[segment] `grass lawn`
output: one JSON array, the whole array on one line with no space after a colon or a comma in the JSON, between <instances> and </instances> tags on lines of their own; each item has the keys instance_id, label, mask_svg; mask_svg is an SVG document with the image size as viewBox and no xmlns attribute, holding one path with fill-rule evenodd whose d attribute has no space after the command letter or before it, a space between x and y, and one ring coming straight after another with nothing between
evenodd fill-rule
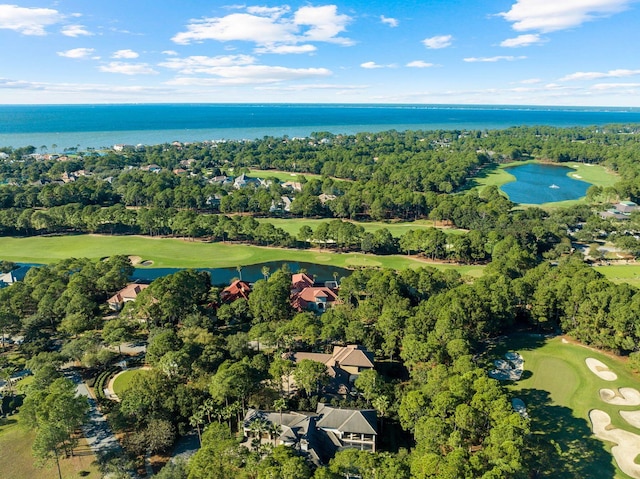
<instances>
[{"instance_id":1,"label":"grass lawn","mask_svg":"<svg viewBox=\"0 0 640 479\"><path fill-rule=\"evenodd\" d=\"M321 175L314 174L308 173L299 173L301 174L277 170L267 170L251 169L247 176L249 177L266 179L267 178L275 178L282 182L299 182L301 177L303 176L308 179L315 178L321 178Z\"/></svg>"},{"instance_id":2,"label":"grass lawn","mask_svg":"<svg viewBox=\"0 0 640 479\"><path fill-rule=\"evenodd\" d=\"M531 335L513 335L496 346L491 355L496 358L510 350L519 352L525 360L523 379L508 386L515 397L520 397L526 404L531 420L532 438L546 449L541 461L544 474L540 477L585 478L628 478L616 466L610 453L611 445L597 439L592 434L588 415L590 410L599 409L610 415L613 425L631 432L640 433L621 418L619 410L637 410L637 407L613 406L601 400L599 394L601 388L633 387L640 390L640 380L627 369L622 360L576 344L563 342L561 337L549 339ZM618 375L618 380L605 382L588 369L585 363L586 357L600 360Z\"/></svg>"},{"instance_id":3,"label":"grass lawn","mask_svg":"<svg viewBox=\"0 0 640 479\"><path fill-rule=\"evenodd\" d=\"M130 387L134 377L144 373L144 370L136 369L131 370L127 370L122 372L117 375L113 383L113 392L118 396L124 391Z\"/></svg>"},{"instance_id":4,"label":"grass lawn","mask_svg":"<svg viewBox=\"0 0 640 479\"><path fill-rule=\"evenodd\" d=\"M597 266L596 270L601 273L610 280L616 283L628 283L639 288L640 288L640 264L614 264L610 265Z\"/></svg>"},{"instance_id":5,"label":"grass lawn","mask_svg":"<svg viewBox=\"0 0 640 479\"><path fill-rule=\"evenodd\" d=\"M2 259L18 262L33 263L51 263L70 257L101 258L117 254L139 256L144 260L154 261L151 267L218 268L252 265L272 261L297 261L349 268L362 266L383 267L394 269L416 268L426 266L431 266L441 269L457 269L462 274L480 276L483 270L483 266L460 266L449 264L431 264L412 257L401 255L379 256L370 254L352 253L341 254L315 250L298 250L223 243L209 243L165 238L159 239L137 236L120 236L77 235L67 236L16 238L2 238Z\"/></svg>"},{"instance_id":6,"label":"grass lawn","mask_svg":"<svg viewBox=\"0 0 640 479\"><path fill-rule=\"evenodd\" d=\"M58 479L58 472L54 460L50 460L43 467L36 467L31 447L35 436L35 432L24 427L20 420L20 413L5 419L0 419L0 476L4 479ZM61 476L66 479L81 478L98 479L102 477L95 463L96 459L83 438L75 451L76 457L60 459Z\"/></svg>"},{"instance_id":7,"label":"grass lawn","mask_svg":"<svg viewBox=\"0 0 640 479\"><path fill-rule=\"evenodd\" d=\"M417 220L412 222L365 222L351 221L351 222L364 228L365 232L373 232L386 227L394 237L399 237L411 230L423 229L431 227L437 227L433 221L429 220ZM257 218L257 221L263 223L270 223L279 228L283 229L292 236L297 237L299 231L302 226L308 226L314 230L322 223L328 223L333 219L315 219L293 218ZM445 233L450 234L460 234L466 231L452 228L442 228Z\"/></svg>"}]
</instances>

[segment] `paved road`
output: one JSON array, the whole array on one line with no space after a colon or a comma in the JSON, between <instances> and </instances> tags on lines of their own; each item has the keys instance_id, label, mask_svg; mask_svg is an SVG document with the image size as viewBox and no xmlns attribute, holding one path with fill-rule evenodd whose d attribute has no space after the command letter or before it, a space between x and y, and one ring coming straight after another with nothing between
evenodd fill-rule
<instances>
[{"instance_id":1,"label":"paved road","mask_svg":"<svg viewBox=\"0 0 640 479\"><path fill-rule=\"evenodd\" d=\"M86 385L82 381L79 375L72 371L66 370L65 376L73 381L77 387L77 392L81 395L86 397L90 406L88 419L83 428L83 432L88 444L94 453L98 458L102 457L111 452L122 452L121 447L104 416L97 407L96 401L92 398Z\"/></svg>"}]
</instances>

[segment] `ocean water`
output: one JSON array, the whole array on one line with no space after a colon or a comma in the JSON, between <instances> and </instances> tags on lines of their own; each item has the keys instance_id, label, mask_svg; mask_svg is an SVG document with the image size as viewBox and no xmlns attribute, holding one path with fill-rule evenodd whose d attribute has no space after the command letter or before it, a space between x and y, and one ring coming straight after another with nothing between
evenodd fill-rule
<instances>
[{"instance_id":1,"label":"ocean water","mask_svg":"<svg viewBox=\"0 0 640 479\"><path fill-rule=\"evenodd\" d=\"M132 144L157 144L175 141L233 140L261 138L265 136L308 137L311 133L326 131L337 134L351 134L359 132L376 132L388 130L481 129L494 129L525 125L545 125L562 127L600 125L616 123L640 123L640 108L592 108L558 107L430 105L279 104L128 104L120 105L0 105L0 146L20 147L25 146L46 147L49 152L55 143L57 152L69 147L109 147L119 143Z\"/></svg>"}]
</instances>

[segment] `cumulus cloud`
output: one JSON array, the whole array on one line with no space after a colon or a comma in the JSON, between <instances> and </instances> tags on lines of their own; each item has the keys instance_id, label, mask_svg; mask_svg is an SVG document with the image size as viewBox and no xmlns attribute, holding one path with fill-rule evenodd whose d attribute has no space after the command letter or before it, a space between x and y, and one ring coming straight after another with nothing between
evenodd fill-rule
<instances>
[{"instance_id":1,"label":"cumulus cloud","mask_svg":"<svg viewBox=\"0 0 640 479\"><path fill-rule=\"evenodd\" d=\"M522 84L537 84L542 82L542 80L538 78L529 78L531 79L526 79L519 82Z\"/></svg>"},{"instance_id":2,"label":"cumulus cloud","mask_svg":"<svg viewBox=\"0 0 640 479\"><path fill-rule=\"evenodd\" d=\"M501 42L499 46L511 48L524 47L537 44L543 43L546 41L538 34L524 34L518 36L514 38L507 39Z\"/></svg>"},{"instance_id":3,"label":"cumulus cloud","mask_svg":"<svg viewBox=\"0 0 640 479\"><path fill-rule=\"evenodd\" d=\"M427 48L432 49L440 49L445 48L451 45L453 39L452 35L439 35L424 39L422 42Z\"/></svg>"},{"instance_id":4,"label":"cumulus cloud","mask_svg":"<svg viewBox=\"0 0 640 479\"><path fill-rule=\"evenodd\" d=\"M114 52L111 57L115 59L134 59L139 57L138 53L130 49L123 49Z\"/></svg>"},{"instance_id":5,"label":"cumulus cloud","mask_svg":"<svg viewBox=\"0 0 640 479\"><path fill-rule=\"evenodd\" d=\"M292 13L288 7L248 7L244 12L231 14L221 17L213 17L191 20L185 31L177 33L172 39L176 43L186 45L211 40L223 42L234 41L244 41L254 43L264 51L273 52L278 48L293 47L300 43L317 42L325 42L349 45L353 44L352 40L340 36L346 29L351 17L338 13L336 5L325 5L320 7L304 6ZM290 49L290 53L310 52L308 45ZM284 53L286 49L279 51Z\"/></svg>"},{"instance_id":6,"label":"cumulus cloud","mask_svg":"<svg viewBox=\"0 0 640 479\"><path fill-rule=\"evenodd\" d=\"M184 58L171 58L164 62L158 63L159 66L177 71L182 74L188 75L200 73L209 74L216 74L221 67L238 66L251 65L256 63L256 58L249 55L228 55L224 56L217 56L213 57L203 56L192 56Z\"/></svg>"},{"instance_id":7,"label":"cumulus cloud","mask_svg":"<svg viewBox=\"0 0 640 479\"><path fill-rule=\"evenodd\" d=\"M81 25L68 25L61 28L61 33L66 36L73 37L86 36L90 36L94 34L87 30L85 26Z\"/></svg>"},{"instance_id":8,"label":"cumulus cloud","mask_svg":"<svg viewBox=\"0 0 640 479\"><path fill-rule=\"evenodd\" d=\"M617 69L615 70L611 70L607 72L578 72L567 75L559 79L559 81L593 80L597 79L608 78L619 78L640 75L640 69L633 70L627 69Z\"/></svg>"},{"instance_id":9,"label":"cumulus cloud","mask_svg":"<svg viewBox=\"0 0 640 479\"><path fill-rule=\"evenodd\" d=\"M394 64L381 65L371 61L368 62L363 63L360 65L362 68L369 69L392 68L394 68L397 66Z\"/></svg>"},{"instance_id":10,"label":"cumulus cloud","mask_svg":"<svg viewBox=\"0 0 640 479\"><path fill-rule=\"evenodd\" d=\"M159 74L152 67L145 63L137 63L115 62L111 62L107 64L100 66L99 69L101 72L116 73L127 75L148 75Z\"/></svg>"},{"instance_id":11,"label":"cumulus cloud","mask_svg":"<svg viewBox=\"0 0 640 479\"><path fill-rule=\"evenodd\" d=\"M510 61L514 61L528 58L525 56L494 56L492 57L472 57L464 58L463 61L471 63L478 62L487 62Z\"/></svg>"},{"instance_id":12,"label":"cumulus cloud","mask_svg":"<svg viewBox=\"0 0 640 479\"><path fill-rule=\"evenodd\" d=\"M0 29L9 29L25 35L46 35L45 27L58 23L65 17L56 10L47 8L27 8L9 4L0 5Z\"/></svg>"},{"instance_id":13,"label":"cumulus cloud","mask_svg":"<svg viewBox=\"0 0 640 479\"><path fill-rule=\"evenodd\" d=\"M176 56L179 54L176 51L172 50L164 50L166 51L162 51L161 53L168 56Z\"/></svg>"},{"instance_id":14,"label":"cumulus cloud","mask_svg":"<svg viewBox=\"0 0 640 479\"><path fill-rule=\"evenodd\" d=\"M518 0L511 7L509 11L497 14L513 24L512 28L517 31L530 31L551 32L576 27L588 21L618 13L626 9L634 0Z\"/></svg>"},{"instance_id":15,"label":"cumulus cloud","mask_svg":"<svg viewBox=\"0 0 640 479\"><path fill-rule=\"evenodd\" d=\"M397 27L399 25L399 21L397 19L393 18L386 17L383 15L380 16L380 21L384 24L385 24L393 28Z\"/></svg>"},{"instance_id":16,"label":"cumulus cloud","mask_svg":"<svg viewBox=\"0 0 640 479\"><path fill-rule=\"evenodd\" d=\"M90 58L95 50L92 48L76 48L71 50L57 52L57 55L68 58L77 59L85 59Z\"/></svg>"},{"instance_id":17,"label":"cumulus cloud","mask_svg":"<svg viewBox=\"0 0 640 479\"><path fill-rule=\"evenodd\" d=\"M410 62L406 64L406 67L417 68L427 68L435 66L433 63L428 63L421 60L416 60Z\"/></svg>"}]
</instances>

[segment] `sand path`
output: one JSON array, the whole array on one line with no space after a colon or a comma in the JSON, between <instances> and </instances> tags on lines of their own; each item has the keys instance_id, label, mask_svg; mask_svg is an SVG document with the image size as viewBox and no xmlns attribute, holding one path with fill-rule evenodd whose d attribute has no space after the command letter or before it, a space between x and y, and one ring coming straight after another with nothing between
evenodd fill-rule
<instances>
[{"instance_id":1,"label":"sand path","mask_svg":"<svg viewBox=\"0 0 640 479\"><path fill-rule=\"evenodd\" d=\"M593 358L586 358L585 361L590 370L599 377L604 380L609 381L613 381L617 379L617 375L606 366L605 364L598 360Z\"/></svg>"},{"instance_id":2,"label":"sand path","mask_svg":"<svg viewBox=\"0 0 640 479\"><path fill-rule=\"evenodd\" d=\"M635 464L635 459L640 451L640 436L636 434L616 428L611 426L611 420L608 414L600 410L593 409L589 414L592 424L592 428L594 435L600 439L618 444L612 448L612 453L620 469L629 476L635 479L640 479L640 464Z\"/></svg>"}]
</instances>

